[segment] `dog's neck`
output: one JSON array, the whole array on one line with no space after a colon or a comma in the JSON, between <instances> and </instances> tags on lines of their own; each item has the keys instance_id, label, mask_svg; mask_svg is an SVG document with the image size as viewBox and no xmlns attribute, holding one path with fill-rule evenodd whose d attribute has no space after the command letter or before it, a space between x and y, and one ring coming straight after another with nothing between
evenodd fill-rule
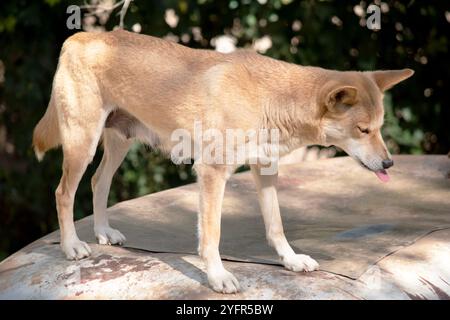
<instances>
[{"instance_id":1,"label":"dog's neck","mask_svg":"<svg viewBox=\"0 0 450 320\"><path fill-rule=\"evenodd\" d=\"M268 96L262 98L264 110L264 115L262 127L268 129L277 128L280 133L280 145L284 146L288 152L303 146L315 144L324 144L324 139L320 123L324 112L319 100L320 90L326 82L331 71L314 67L306 67L289 64L283 66L273 79L271 74L266 75L265 82L261 84L267 86L265 92L269 92Z\"/></svg>"}]
</instances>

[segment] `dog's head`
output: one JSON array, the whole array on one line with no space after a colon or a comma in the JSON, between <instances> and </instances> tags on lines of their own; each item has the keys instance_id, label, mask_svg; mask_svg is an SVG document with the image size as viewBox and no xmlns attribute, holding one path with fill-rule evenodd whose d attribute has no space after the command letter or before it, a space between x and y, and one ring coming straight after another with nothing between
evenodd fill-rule
<instances>
[{"instance_id":1,"label":"dog's head","mask_svg":"<svg viewBox=\"0 0 450 320\"><path fill-rule=\"evenodd\" d=\"M396 84L410 77L415 72L410 69L380 71L368 72L336 72L323 88L319 97L323 109L322 126L322 135L325 145L334 145L342 149L359 163L363 167L375 173L380 180L386 183L389 179L386 169L393 165L392 157L387 149L380 132L384 119L383 93Z\"/></svg>"}]
</instances>

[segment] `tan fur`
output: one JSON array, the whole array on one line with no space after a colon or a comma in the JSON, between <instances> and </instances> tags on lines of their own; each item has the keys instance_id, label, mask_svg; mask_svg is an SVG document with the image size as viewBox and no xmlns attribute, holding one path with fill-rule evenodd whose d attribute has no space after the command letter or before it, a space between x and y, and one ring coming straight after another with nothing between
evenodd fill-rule
<instances>
[{"instance_id":1,"label":"tan fur","mask_svg":"<svg viewBox=\"0 0 450 320\"><path fill-rule=\"evenodd\" d=\"M71 37L64 43L54 81L51 100L47 111L34 131L33 143L38 156L61 143L64 152L63 174L56 192L57 208L61 231L61 246L69 259L80 259L90 254L89 246L78 239L73 222L73 201L78 184L103 134L105 150L102 161L93 179L95 232L101 244L121 244L126 238L118 231L109 226L105 210L112 177L125 156L132 141L136 139L168 151L175 145L170 139L172 131L182 128L190 132L195 143L194 123L199 120L204 128L214 128L223 132L227 129L280 129L280 155L299 147L311 144L338 145L369 169L375 171L381 168L381 161L390 157L380 134L383 118L382 91L411 76L412 70L373 72L341 72L313 67L305 67L282 62L247 51L224 54L207 50L195 50L157 38L120 31L99 34L79 33ZM227 293L235 292L240 288L236 278L222 267L219 251L221 205L226 182L236 165L209 165L197 161L195 165L200 189L199 214L199 252L206 264L209 281L214 290ZM276 192L276 176L261 175L261 165L251 165L269 242L275 248L286 268L295 271L311 271L318 268L318 264L308 256L295 254L284 236Z\"/></svg>"},{"instance_id":2,"label":"tan fur","mask_svg":"<svg viewBox=\"0 0 450 320\"><path fill-rule=\"evenodd\" d=\"M37 125L34 130L33 137L33 146L35 150L36 155L39 161L41 161L43 157L45 152L50 149L57 147L60 143L60 136L58 123L57 118L57 111L54 104L51 99L48 107L43 117Z\"/></svg>"}]
</instances>

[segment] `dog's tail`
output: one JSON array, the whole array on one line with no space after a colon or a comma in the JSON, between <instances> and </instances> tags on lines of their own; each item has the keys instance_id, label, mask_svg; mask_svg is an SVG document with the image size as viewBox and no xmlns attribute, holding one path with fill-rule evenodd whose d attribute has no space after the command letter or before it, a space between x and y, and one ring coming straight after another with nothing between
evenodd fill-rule
<instances>
[{"instance_id":1,"label":"dog's tail","mask_svg":"<svg viewBox=\"0 0 450 320\"><path fill-rule=\"evenodd\" d=\"M45 152L60 145L61 141L56 107L54 101L53 96L50 100L48 107L44 115L36 126L33 133L33 145L36 156L39 162L43 159Z\"/></svg>"}]
</instances>

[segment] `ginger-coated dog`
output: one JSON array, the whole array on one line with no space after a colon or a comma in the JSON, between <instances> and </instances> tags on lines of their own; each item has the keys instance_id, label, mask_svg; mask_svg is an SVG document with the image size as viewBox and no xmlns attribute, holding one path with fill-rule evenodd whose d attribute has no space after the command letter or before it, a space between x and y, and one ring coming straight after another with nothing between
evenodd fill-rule
<instances>
[{"instance_id":1,"label":"ginger-coated dog","mask_svg":"<svg viewBox=\"0 0 450 320\"><path fill-rule=\"evenodd\" d=\"M47 150L61 145L64 154L62 177L55 193L61 236L61 247L68 259L81 259L90 255L91 248L78 238L73 221L74 198L80 179L93 158L100 140L103 139L104 153L99 168L92 179L95 234L100 244L122 244L126 239L119 231L110 227L106 213L107 199L113 175L123 160L133 141L137 140L166 151L173 147L171 133L180 128L193 132L194 122L201 122L204 128L213 128L223 131L230 128L246 130L279 129L278 149L280 156L302 146L314 144L326 146L335 145L344 150L364 168L374 172L383 182L389 179L386 169L392 166L393 162L380 133L384 117L383 92L413 74L411 69L364 72L351 71L345 72L296 65L276 60L245 50L224 54L215 51L194 49L153 37L121 31L104 33L78 33L66 40L62 48L47 111L34 130L33 143L37 157L41 159ZM205 262L209 283L216 292L233 293L239 291L239 284L235 277L223 267L219 252L221 208L226 181L239 164L207 164L196 160L194 165L200 190L198 223L199 229L199 254ZM255 163L250 166L255 180L268 241L278 254L281 262L287 269L298 272L318 270L319 264L309 256L295 253L284 236L277 197L276 186L277 174L261 175L261 165Z\"/></svg>"}]
</instances>

